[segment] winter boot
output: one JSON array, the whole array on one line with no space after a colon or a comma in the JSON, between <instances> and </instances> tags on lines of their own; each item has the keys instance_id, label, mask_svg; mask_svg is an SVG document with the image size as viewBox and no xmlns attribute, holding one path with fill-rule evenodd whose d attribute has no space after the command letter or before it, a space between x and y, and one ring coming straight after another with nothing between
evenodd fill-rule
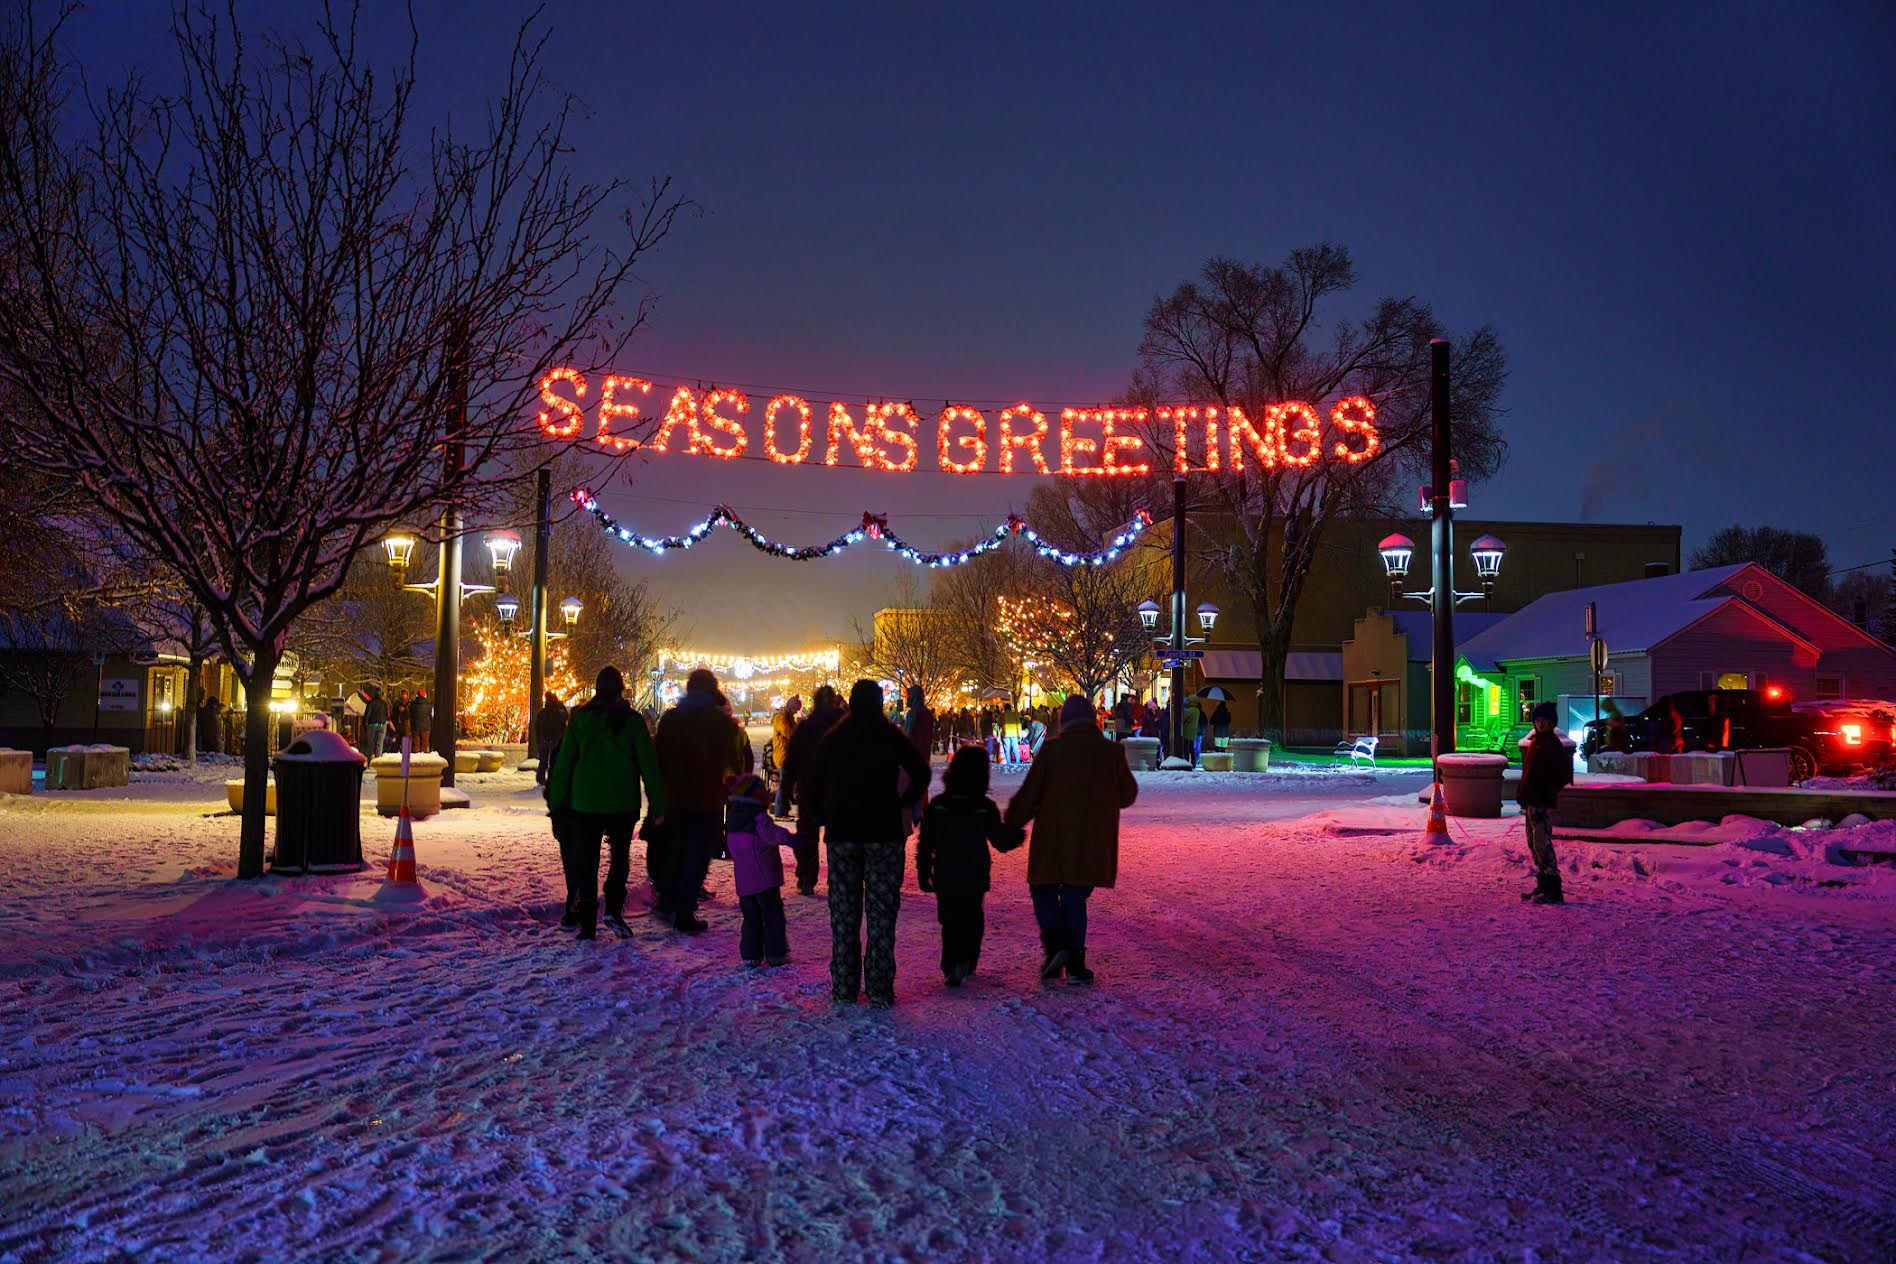
<instances>
[{"instance_id":1,"label":"winter boot","mask_svg":"<svg viewBox=\"0 0 1896 1264\"><path fill-rule=\"evenodd\" d=\"M1067 949L1066 974L1069 984L1091 984L1096 976L1085 964L1085 950L1082 946Z\"/></svg>"},{"instance_id":2,"label":"winter boot","mask_svg":"<svg viewBox=\"0 0 1896 1264\"><path fill-rule=\"evenodd\" d=\"M590 940L596 938L597 905L581 900L575 910L576 923L578 928L577 938L581 940Z\"/></svg>"},{"instance_id":3,"label":"winter boot","mask_svg":"<svg viewBox=\"0 0 1896 1264\"><path fill-rule=\"evenodd\" d=\"M693 935L700 934L708 930L708 924L691 914L680 912L674 919L674 929L682 933Z\"/></svg>"},{"instance_id":4,"label":"winter boot","mask_svg":"<svg viewBox=\"0 0 1896 1264\"><path fill-rule=\"evenodd\" d=\"M575 929L579 923L576 901L569 895L559 924L562 929Z\"/></svg>"},{"instance_id":5,"label":"winter boot","mask_svg":"<svg viewBox=\"0 0 1896 1264\"><path fill-rule=\"evenodd\" d=\"M1561 876L1557 873L1543 876L1541 889L1532 897L1531 902L1537 904L1557 905L1564 904Z\"/></svg>"},{"instance_id":6,"label":"winter boot","mask_svg":"<svg viewBox=\"0 0 1896 1264\"><path fill-rule=\"evenodd\" d=\"M1045 954L1039 976L1043 982L1059 980L1065 970L1068 958L1065 930L1061 929L1042 929L1041 940Z\"/></svg>"},{"instance_id":7,"label":"winter boot","mask_svg":"<svg viewBox=\"0 0 1896 1264\"><path fill-rule=\"evenodd\" d=\"M1546 890L1546 877L1537 873L1535 886L1530 890L1522 892L1520 896L1522 901L1532 902Z\"/></svg>"},{"instance_id":8,"label":"winter boot","mask_svg":"<svg viewBox=\"0 0 1896 1264\"><path fill-rule=\"evenodd\" d=\"M633 932L620 913L606 913L601 920L605 927L620 939L629 939L633 938Z\"/></svg>"}]
</instances>

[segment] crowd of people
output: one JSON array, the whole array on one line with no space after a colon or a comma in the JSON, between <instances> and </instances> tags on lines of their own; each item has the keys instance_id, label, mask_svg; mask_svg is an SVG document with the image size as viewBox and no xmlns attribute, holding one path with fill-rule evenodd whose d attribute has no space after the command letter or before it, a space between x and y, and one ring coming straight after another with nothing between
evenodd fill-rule
<instances>
[{"instance_id":1,"label":"crowd of people","mask_svg":"<svg viewBox=\"0 0 1896 1264\"><path fill-rule=\"evenodd\" d=\"M370 684L364 690L368 698L361 719L361 750L370 760L389 750L399 749L402 738L412 738L419 747L429 739L433 721L433 706L424 689L416 689L412 698L409 689L403 688L391 703L380 685Z\"/></svg>"},{"instance_id":2,"label":"crowd of people","mask_svg":"<svg viewBox=\"0 0 1896 1264\"><path fill-rule=\"evenodd\" d=\"M681 698L652 724L626 698L623 676L611 666L600 671L592 699L557 719L557 740L545 748L553 723L537 731L552 827L568 888L561 925L594 940L601 925L622 938L633 934L625 918L632 837L644 839L653 913L681 933L696 935L709 928L697 915L709 866L719 854L730 857L739 903L739 956L745 966L768 969L790 960L783 900L786 850L799 894L812 897L826 875L832 997L837 1004L894 1003L895 932L910 836L915 834L918 885L936 898L944 984L957 988L974 972L980 959L993 852L1028 844L1028 894L1041 933L1041 980L1088 983L1095 977L1086 960L1087 904L1093 891L1116 881L1119 814L1138 794L1123 749L1105 735L1090 699L1069 697L1057 711L958 712L938 718L915 687L892 712L875 680L855 681L846 704L829 685L816 690L807 715L793 698L774 717L766 762L780 777L775 794L755 771L751 743L711 670L691 672ZM991 766L1030 756L1029 773L1003 810L988 794ZM934 792L931 756L951 750L940 791ZM599 866L602 839L607 859L602 908Z\"/></svg>"}]
</instances>

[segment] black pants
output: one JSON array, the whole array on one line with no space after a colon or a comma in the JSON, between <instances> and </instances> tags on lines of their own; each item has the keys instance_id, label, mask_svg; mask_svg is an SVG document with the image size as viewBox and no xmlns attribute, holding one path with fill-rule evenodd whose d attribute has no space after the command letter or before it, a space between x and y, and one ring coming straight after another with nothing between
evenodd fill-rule
<instances>
[{"instance_id":1,"label":"black pants","mask_svg":"<svg viewBox=\"0 0 1896 1264\"><path fill-rule=\"evenodd\" d=\"M937 900L942 939L941 967L945 975L958 964L971 973L977 963L984 935L984 895L979 892L967 895L938 894Z\"/></svg>"},{"instance_id":2,"label":"black pants","mask_svg":"<svg viewBox=\"0 0 1896 1264\"><path fill-rule=\"evenodd\" d=\"M829 874L828 904L832 931L832 994L835 1001L853 1002L863 989L874 1002L892 1004L896 965L894 950L906 848L900 839L882 843L847 842L828 840Z\"/></svg>"},{"instance_id":3,"label":"black pants","mask_svg":"<svg viewBox=\"0 0 1896 1264\"><path fill-rule=\"evenodd\" d=\"M794 851L796 880L800 890L810 891L814 889L819 873L819 844L820 826L813 822L805 823L802 818L803 809L799 808L798 826Z\"/></svg>"},{"instance_id":4,"label":"black pants","mask_svg":"<svg viewBox=\"0 0 1896 1264\"><path fill-rule=\"evenodd\" d=\"M787 960L787 933L781 888L772 888L759 893L740 897L742 920L740 939L740 956L749 965L762 960L778 966Z\"/></svg>"},{"instance_id":5,"label":"black pants","mask_svg":"<svg viewBox=\"0 0 1896 1264\"><path fill-rule=\"evenodd\" d=\"M596 926L599 904L599 846L602 835L610 852L605 884L605 910L609 915L622 916L629 868L629 848L637 818L630 816L579 813L569 813L556 818L554 828L560 847L567 883L569 904L577 914L583 928Z\"/></svg>"},{"instance_id":6,"label":"black pants","mask_svg":"<svg viewBox=\"0 0 1896 1264\"><path fill-rule=\"evenodd\" d=\"M714 812L676 812L667 819L677 829L678 867L672 884L669 905L676 916L691 916L695 913L712 858L716 855L722 844L722 815Z\"/></svg>"}]
</instances>

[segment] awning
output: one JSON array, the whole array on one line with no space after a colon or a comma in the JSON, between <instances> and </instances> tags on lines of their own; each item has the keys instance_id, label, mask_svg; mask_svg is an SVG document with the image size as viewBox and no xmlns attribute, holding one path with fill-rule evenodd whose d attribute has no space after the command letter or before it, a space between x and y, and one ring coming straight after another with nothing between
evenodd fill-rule
<instances>
[{"instance_id":1,"label":"awning","mask_svg":"<svg viewBox=\"0 0 1896 1264\"><path fill-rule=\"evenodd\" d=\"M1261 676L1263 658L1261 650L1217 650L1207 649L1201 665L1204 678L1209 681L1236 681L1254 684ZM1339 682L1343 679L1342 656L1340 651L1293 651L1287 655L1285 679L1294 681Z\"/></svg>"}]
</instances>

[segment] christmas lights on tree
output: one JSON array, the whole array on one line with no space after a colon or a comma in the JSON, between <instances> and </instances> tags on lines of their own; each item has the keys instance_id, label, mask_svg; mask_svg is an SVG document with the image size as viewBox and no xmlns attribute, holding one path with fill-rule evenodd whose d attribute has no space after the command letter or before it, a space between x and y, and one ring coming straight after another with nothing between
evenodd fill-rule
<instances>
[{"instance_id":1,"label":"christmas lights on tree","mask_svg":"<svg viewBox=\"0 0 1896 1264\"><path fill-rule=\"evenodd\" d=\"M468 731L482 740L500 742L523 739L535 700L530 698L531 644L528 637L511 635L498 621L483 620L472 633L481 655L462 676L462 713ZM569 664L565 644L555 640L549 645L545 688L567 702L579 694L581 688Z\"/></svg>"},{"instance_id":2,"label":"christmas lights on tree","mask_svg":"<svg viewBox=\"0 0 1896 1264\"><path fill-rule=\"evenodd\" d=\"M912 546L889 529L886 516L864 512L859 526L823 544L807 546L786 545L768 539L727 505L719 505L684 534L658 537L640 535L607 515L586 488L573 492L574 501L592 515L609 535L659 557L674 549L689 549L721 525L737 532L761 552L793 561L829 557L866 540L880 541L888 550L919 565L942 568L960 565L1004 545L1011 535L1021 535L1039 555L1065 566L1104 566L1118 559L1153 521L1150 513L1141 507L1131 521L1098 552L1090 554L1071 553L1047 542L1020 515L1011 515L982 540L966 548L942 552L927 552Z\"/></svg>"}]
</instances>

